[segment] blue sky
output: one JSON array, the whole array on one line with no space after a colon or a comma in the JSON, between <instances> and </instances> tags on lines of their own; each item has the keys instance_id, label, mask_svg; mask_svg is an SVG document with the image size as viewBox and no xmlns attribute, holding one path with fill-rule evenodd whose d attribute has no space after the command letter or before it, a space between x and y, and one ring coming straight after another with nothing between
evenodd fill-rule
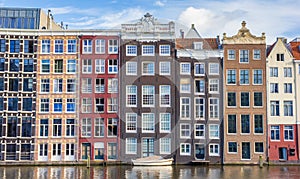
<instances>
[{"instance_id":1,"label":"blue sky","mask_svg":"<svg viewBox=\"0 0 300 179\"><path fill-rule=\"evenodd\" d=\"M300 0L204 0L79 0L73 1L69 0L0 0L0 5L7 7L34 7L41 8L46 12L50 8L56 22L60 23L62 21L72 29L93 29L114 28L121 24L139 19L148 11L159 20L172 20L179 24L183 27L187 28L194 24L202 37L215 37L219 34L222 38L224 31L228 36L235 35L240 27L243 20L247 21L247 26L253 35L260 36L262 32L266 33L268 45L273 43L277 37L286 37L289 41L300 35Z\"/></svg>"}]
</instances>

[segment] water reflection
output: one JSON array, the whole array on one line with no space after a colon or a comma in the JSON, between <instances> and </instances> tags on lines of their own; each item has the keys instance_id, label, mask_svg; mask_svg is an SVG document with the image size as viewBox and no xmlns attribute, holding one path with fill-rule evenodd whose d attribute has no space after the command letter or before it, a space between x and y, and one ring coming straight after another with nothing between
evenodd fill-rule
<instances>
[{"instance_id":1,"label":"water reflection","mask_svg":"<svg viewBox=\"0 0 300 179\"><path fill-rule=\"evenodd\" d=\"M93 166L89 168L83 166L47 167L48 166L40 167L0 167L0 179L23 179L21 178L29 179L74 179L79 178L88 179L92 178L107 179L121 179L125 178L132 179L163 179L176 178L184 179L201 178L216 179L220 178L227 179L238 179L243 178L247 179L276 178L280 179L285 178L300 178L300 166L273 166L261 168L257 166L208 166L210 167L202 166L190 166L180 165L174 166L144 167L132 166L129 165L125 166L109 166L105 167L101 166Z\"/></svg>"}]
</instances>

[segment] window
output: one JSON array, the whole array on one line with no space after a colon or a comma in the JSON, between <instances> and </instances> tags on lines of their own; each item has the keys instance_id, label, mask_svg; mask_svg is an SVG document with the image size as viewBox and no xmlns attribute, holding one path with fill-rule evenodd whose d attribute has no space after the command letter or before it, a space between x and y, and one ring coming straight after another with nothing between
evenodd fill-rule
<instances>
[{"instance_id":1,"label":"window","mask_svg":"<svg viewBox=\"0 0 300 179\"><path fill-rule=\"evenodd\" d=\"M218 75L219 73L219 64L217 63L210 63L209 66L209 74L212 75Z\"/></svg>"},{"instance_id":2,"label":"window","mask_svg":"<svg viewBox=\"0 0 300 179\"><path fill-rule=\"evenodd\" d=\"M10 72L19 72L20 66L20 64L18 63L20 63L19 60L20 59L10 59Z\"/></svg>"},{"instance_id":3,"label":"window","mask_svg":"<svg viewBox=\"0 0 300 179\"><path fill-rule=\"evenodd\" d=\"M50 106L49 102L49 98L43 98L41 99L40 100L40 112L44 113L49 112L49 104Z\"/></svg>"},{"instance_id":4,"label":"window","mask_svg":"<svg viewBox=\"0 0 300 179\"><path fill-rule=\"evenodd\" d=\"M99 39L95 40L95 53L98 54L104 54L105 52L105 40L103 39Z\"/></svg>"},{"instance_id":5,"label":"window","mask_svg":"<svg viewBox=\"0 0 300 179\"><path fill-rule=\"evenodd\" d=\"M23 91L25 91L29 92L33 91L33 78L23 78Z\"/></svg>"},{"instance_id":6,"label":"window","mask_svg":"<svg viewBox=\"0 0 300 179\"><path fill-rule=\"evenodd\" d=\"M104 104L105 106L104 102L104 98L96 98L95 101L95 112L99 113L103 113L104 111Z\"/></svg>"},{"instance_id":7,"label":"window","mask_svg":"<svg viewBox=\"0 0 300 179\"><path fill-rule=\"evenodd\" d=\"M284 126L284 139L285 141L288 140L286 141L293 140L294 140L294 131L293 126Z\"/></svg>"},{"instance_id":8,"label":"window","mask_svg":"<svg viewBox=\"0 0 300 179\"><path fill-rule=\"evenodd\" d=\"M209 138L212 139L219 139L219 125L215 124L210 124L209 127Z\"/></svg>"},{"instance_id":9,"label":"window","mask_svg":"<svg viewBox=\"0 0 300 179\"><path fill-rule=\"evenodd\" d=\"M170 45L161 45L160 44L159 49L160 56L170 56Z\"/></svg>"},{"instance_id":10,"label":"window","mask_svg":"<svg viewBox=\"0 0 300 179\"><path fill-rule=\"evenodd\" d=\"M180 63L180 74L185 75L189 75L191 70L191 64L189 63Z\"/></svg>"},{"instance_id":11,"label":"window","mask_svg":"<svg viewBox=\"0 0 300 179\"><path fill-rule=\"evenodd\" d=\"M117 135L118 128L117 123L118 125L118 119L114 118L108 118L108 122L107 127L108 137L116 137Z\"/></svg>"},{"instance_id":12,"label":"window","mask_svg":"<svg viewBox=\"0 0 300 179\"><path fill-rule=\"evenodd\" d=\"M49 132L49 120L47 119L41 119L40 122L40 127L39 136L42 137L48 137L48 132L49 134L48 130Z\"/></svg>"},{"instance_id":13,"label":"window","mask_svg":"<svg viewBox=\"0 0 300 179\"><path fill-rule=\"evenodd\" d=\"M171 73L171 71L170 62L160 62L159 65L160 75L170 75Z\"/></svg>"},{"instance_id":14,"label":"window","mask_svg":"<svg viewBox=\"0 0 300 179\"><path fill-rule=\"evenodd\" d=\"M180 138L190 138L191 136L190 137L191 133L191 129L190 124L183 123L181 124L180 125Z\"/></svg>"},{"instance_id":15,"label":"window","mask_svg":"<svg viewBox=\"0 0 300 179\"><path fill-rule=\"evenodd\" d=\"M24 59L23 62L24 67L23 71L26 72L33 72L34 70L34 60L32 59Z\"/></svg>"},{"instance_id":16,"label":"window","mask_svg":"<svg viewBox=\"0 0 300 179\"><path fill-rule=\"evenodd\" d=\"M126 86L126 106L129 107L135 107L137 104L137 86L133 85L130 85Z\"/></svg>"},{"instance_id":17,"label":"window","mask_svg":"<svg viewBox=\"0 0 300 179\"><path fill-rule=\"evenodd\" d=\"M292 68L290 67L284 67L284 77L292 77Z\"/></svg>"},{"instance_id":18,"label":"window","mask_svg":"<svg viewBox=\"0 0 300 179\"><path fill-rule=\"evenodd\" d=\"M170 94L171 90L170 89L170 85L160 85L160 94L159 92L160 100L160 105L161 107L170 106L171 104L171 98Z\"/></svg>"},{"instance_id":19,"label":"window","mask_svg":"<svg viewBox=\"0 0 300 179\"><path fill-rule=\"evenodd\" d=\"M280 127L278 126L271 126L270 130L271 132L271 140L280 140Z\"/></svg>"},{"instance_id":20,"label":"window","mask_svg":"<svg viewBox=\"0 0 300 179\"><path fill-rule=\"evenodd\" d=\"M12 91L17 92L19 89L19 79L17 78L10 78L9 81L9 91Z\"/></svg>"},{"instance_id":21,"label":"window","mask_svg":"<svg viewBox=\"0 0 300 179\"><path fill-rule=\"evenodd\" d=\"M82 48L84 48L82 50L84 54L88 53L92 53L92 40L88 39L84 39L86 40L83 40L83 44Z\"/></svg>"},{"instance_id":22,"label":"window","mask_svg":"<svg viewBox=\"0 0 300 179\"><path fill-rule=\"evenodd\" d=\"M243 107L249 107L250 105L250 97L248 96L250 96L249 92L241 92L241 99L240 104L241 102L240 106Z\"/></svg>"},{"instance_id":23,"label":"window","mask_svg":"<svg viewBox=\"0 0 300 179\"><path fill-rule=\"evenodd\" d=\"M46 143L44 144L39 144L39 156L42 157L47 157L48 155L48 144Z\"/></svg>"},{"instance_id":24,"label":"window","mask_svg":"<svg viewBox=\"0 0 300 179\"><path fill-rule=\"evenodd\" d=\"M20 136L25 137L31 137L32 135L32 133L31 126L32 128L31 124L32 118L30 117L22 117L22 135Z\"/></svg>"},{"instance_id":25,"label":"window","mask_svg":"<svg viewBox=\"0 0 300 179\"><path fill-rule=\"evenodd\" d=\"M113 40L109 40L108 43L108 53L111 54L117 54L118 52L118 40L112 39Z\"/></svg>"},{"instance_id":26,"label":"window","mask_svg":"<svg viewBox=\"0 0 300 179\"><path fill-rule=\"evenodd\" d=\"M284 93L292 93L292 83L284 83Z\"/></svg>"},{"instance_id":27,"label":"window","mask_svg":"<svg viewBox=\"0 0 300 179\"><path fill-rule=\"evenodd\" d=\"M205 93L205 80L195 80L195 93Z\"/></svg>"},{"instance_id":28,"label":"window","mask_svg":"<svg viewBox=\"0 0 300 179\"><path fill-rule=\"evenodd\" d=\"M137 46L135 45L126 45L126 56L136 56L137 54Z\"/></svg>"},{"instance_id":29,"label":"window","mask_svg":"<svg viewBox=\"0 0 300 179\"><path fill-rule=\"evenodd\" d=\"M169 113L160 113L160 125L159 123L160 128L160 132L163 133L169 133L171 130L171 114Z\"/></svg>"},{"instance_id":30,"label":"window","mask_svg":"<svg viewBox=\"0 0 300 179\"><path fill-rule=\"evenodd\" d=\"M258 49L254 49L253 52L253 59L256 60L260 60L261 56L261 51Z\"/></svg>"},{"instance_id":31,"label":"window","mask_svg":"<svg viewBox=\"0 0 300 179\"><path fill-rule=\"evenodd\" d=\"M237 143L235 142L228 142L228 153L237 153Z\"/></svg>"},{"instance_id":32,"label":"window","mask_svg":"<svg viewBox=\"0 0 300 179\"><path fill-rule=\"evenodd\" d=\"M81 87L82 93L91 93L92 91L92 78L82 78L82 82L81 86L83 87Z\"/></svg>"},{"instance_id":33,"label":"window","mask_svg":"<svg viewBox=\"0 0 300 179\"><path fill-rule=\"evenodd\" d=\"M108 73L118 73L118 60L116 59L109 59L108 62Z\"/></svg>"},{"instance_id":34,"label":"window","mask_svg":"<svg viewBox=\"0 0 300 179\"><path fill-rule=\"evenodd\" d=\"M53 122L53 137L61 137L62 133L62 119L54 119Z\"/></svg>"},{"instance_id":35,"label":"window","mask_svg":"<svg viewBox=\"0 0 300 179\"><path fill-rule=\"evenodd\" d=\"M190 80L189 78L181 78L180 81L180 92L183 93L190 93L191 89Z\"/></svg>"},{"instance_id":36,"label":"window","mask_svg":"<svg viewBox=\"0 0 300 179\"><path fill-rule=\"evenodd\" d=\"M155 103L155 86L145 85L143 85L142 88L142 106L145 107L154 107Z\"/></svg>"},{"instance_id":37,"label":"window","mask_svg":"<svg viewBox=\"0 0 300 179\"><path fill-rule=\"evenodd\" d=\"M105 59L96 59L95 62L95 73L100 74L106 73L105 72Z\"/></svg>"},{"instance_id":38,"label":"window","mask_svg":"<svg viewBox=\"0 0 300 179\"><path fill-rule=\"evenodd\" d=\"M278 67L270 67L270 77L278 77Z\"/></svg>"},{"instance_id":39,"label":"window","mask_svg":"<svg viewBox=\"0 0 300 179\"><path fill-rule=\"evenodd\" d=\"M134 132L134 134L137 130L137 114L135 113L126 113L126 132Z\"/></svg>"},{"instance_id":40,"label":"window","mask_svg":"<svg viewBox=\"0 0 300 179\"><path fill-rule=\"evenodd\" d=\"M227 84L236 84L236 70L227 70Z\"/></svg>"},{"instance_id":41,"label":"window","mask_svg":"<svg viewBox=\"0 0 300 179\"><path fill-rule=\"evenodd\" d=\"M75 119L67 119L66 122L66 136L69 137L74 137L75 135Z\"/></svg>"},{"instance_id":42,"label":"window","mask_svg":"<svg viewBox=\"0 0 300 179\"><path fill-rule=\"evenodd\" d=\"M96 126L94 126L95 128L95 132L94 130L95 137L104 137L104 133L105 127L104 122L104 118L95 118L94 125Z\"/></svg>"},{"instance_id":43,"label":"window","mask_svg":"<svg viewBox=\"0 0 300 179\"><path fill-rule=\"evenodd\" d=\"M64 41L61 39L56 39L55 42L54 53L63 53L64 50L63 45L64 45Z\"/></svg>"},{"instance_id":44,"label":"window","mask_svg":"<svg viewBox=\"0 0 300 179\"><path fill-rule=\"evenodd\" d=\"M201 63L195 63L194 68L194 72L195 76L201 76L205 75L205 64Z\"/></svg>"},{"instance_id":45,"label":"window","mask_svg":"<svg viewBox=\"0 0 300 179\"><path fill-rule=\"evenodd\" d=\"M108 81L108 93L117 93L118 91L118 79L116 78L109 78Z\"/></svg>"},{"instance_id":46,"label":"window","mask_svg":"<svg viewBox=\"0 0 300 179\"><path fill-rule=\"evenodd\" d=\"M56 58L55 62L54 66L55 64L54 69L54 73L63 73L63 64L64 66L63 61L62 59L57 59Z\"/></svg>"},{"instance_id":47,"label":"window","mask_svg":"<svg viewBox=\"0 0 300 179\"><path fill-rule=\"evenodd\" d=\"M230 114L228 116L228 122L227 127L228 125L228 129L227 133L230 134L235 134L237 132L236 121L236 115Z\"/></svg>"},{"instance_id":48,"label":"window","mask_svg":"<svg viewBox=\"0 0 300 179\"><path fill-rule=\"evenodd\" d=\"M20 51L20 40L10 40L10 53L19 53Z\"/></svg>"},{"instance_id":49,"label":"window","mask_svg":"<svg viewBox=\"0 0 300 179\"><path fill-rule=\"evenodd\" d=\"M17 111L18 109L18 98L16 97L12 97L14 98L8 98L8 111Z\"/></svg>"},{"instance_id":50,"label":"window","mask_svg":"<svg viewBox=\"0 0 300 179\"><path fill-rule=\"evenodd\" d=\"M53 89L54 87L53 92L56 93L62 93L63 87L63 79L54 79L53 82Z\"/></svg>"},{"instance_id":51,"label":"window","mask_svg":"<svg viewBox=\"0 0 300 179\"><path fill-rule=\"evenodd\" d=\"M73 143L67 143L66 146L66 150L65 148L66 152L66 156L71 157L71 156L74 157L75 153L75 144ZM71 176L69 175L67 174L67 176Z\"/></svg>"},{"instance_id":52,"label":"window","mask_svg":"<svg viewBox=\"0 0 300 179\"><path fill-rule=\"evenodd\" d=\"M155 46L153 45L142 45L142 55L145 56L154 56L155 52Z\"/></svg>"},{"instance_id":53,"label":"window","mask_svg":"<svg viewBox=\"0 0 300 179\"><path fill-rule=\"evenodd\" d=\"M50 73L50 60L48 59L44 59L46 60L41 60L41 73Z\"/></svg>"},{"instance_id":54,"label":"window","mask_svg":"<svg viewBox=\"0 0 300 179\"><path fill-rule=\"evenodd\" d=\"M126 138L126 154L136 154L137 152L137 139L135 138Z\"/></svg>"},{"instance_id":55,"label":"window","mask_svg":"<svg viewBox=\"0 0 300 179\"><path fill-rule=\"evenodd\" d=\"M240 63L248 63L249 61L249 51L247 50L239 50L240 56Z\"/></svg>"},{"instance_id":56,"label":"window","mask_svg":"<svg viewBox=\"0 0 300 179\"><path fill-rule=\"evenodd\" d=\"M5 71L6 70L5 65L5 58L0 58L0 71Z\"/></svg>"},{"instance_id":57,"label":"window","mask_svg":"<svg viewBox=\"0 0 300 179\"><path fill-rule=\"evenodd\" d=\"M76 60L74 59L68 59L67 62L67 73L76 73Z\"/></svg>"},{"instance_id":58,"label":"window","mask_svg":"<svg viewBox=\"0 0 300 179\"><path fill-rule=\"evenodd\" d=\"M95 93L104 93L105 91L105 79L103 78L96 78L95 81Z\"/></svg>"},{"instance_id":59,"label":"window","mask_svg":"<svg viewBox=\"0 0 300 179\"><path fill-rule=\"evenodd\" d=\"M107 112L110 113L116 113L118 110L118 102L117 98L107 98Z\"/></svg>"},{"instance_id":60,"label":"window","mask_svg":"<svg viewBox=\"0 0 300 179\"><path fill-rule=\"evenodd\" d=\"M92 124L91 120L92 122L91 118L83 118L82 121L81 132L81 136L84 137L91 137Z\"/></svg>"},{"instance_id":61,"label":"window","mask_svg":"<svg viewBox=\"0 0 300 179\"><path fill-rule=\"evenodd\" d=\"M284 54L277 54L277 61L284 61Z\"/></svg>"},{"instance_id":62,"label":"window","mask_svg":"<svg viewBox=\"0 0 300 179\"><path fill-rule=\"evenodd\" d=\"M5 87L4 82L4 78L0 78L0 91L4 91L4 85Z\"/></svg>"},{"instance_id":63,"label":"window","mask_svg":"<svg viewBox=\"0 0 300 179\"><path fill-rule=\"evenodd\" d=\"M137 62L126 62L126 75L137 75Z\"/></svg>"},{"instance_id":64,"label":"window","mask_svg":"<svg viewBox=\"0 0 300 179\"><path fill-rule=\"evenodd\" d=\"M209 118L211 118L215 119L219 118L219 99L217 98L209 98Z\"/></svg>"},{"instance_id":65,"label":"window","mask_svg":"<svg viewBox=\"0 0 300 179\"><path fill-rule=\"evenodd\" d=\"M171 152L171 138L161 138L159 139L160 143L160 154L170 154Z\"/></svg>"},{"instance_id":66,"label":"window","mask_svg":"<svg viewBox=\"0 0 300 179\"><path fill-rule=\"evenodd\" d=\"M284 101L284 116L293 116L293 101Z\"/></svg>"},{"instance_id":67,"label":"window","mask_svg":"<svg viewBox=\"0 0 300 179\"><path fill-rule=\"evenodd\" d=\"M219 156L219 144L209 144L209 155L212 156Z\"/></svg>"},{"instance_id":68,"label":"window","mask_svg":"<svg viewBox=\"0 0 300 179\"><path fill-rule=\"evenodd\" d=\"M195 131L195 138L204 138L205 136L205 125L203 124L195 124L194 133Z\"/></svg>"},{"instance_id":69,"label":"window","mask_svg":"<svg viewBox=\"0 0 300 179\"><path fill-rule=\"evenodd\" d=\"M67 46L67 52L70 53L76 53L77 51L77 43L76 39L70 39L66 42L68 43Z\"/></svg>"},{"instance_id":70,"label":"window","mask_svg":"<svg viewBox=\"0 0 300 179\"><path fill-rule=\"evenodd\" d=\"M6 50L6 43L5 45L6 41L5 39L0 39L0 52L5 52Z\"/></svg>"},{"instance_id":71,"label":"window","mask_svg":"<svg viewBox=\"0 0 300 179\"><path fill-rule=\"evenodd\" d=\"M67 79L67 91L68 93L72 93L76 92L76 79Z\"/></svg>"},{"instance_id":72,"label":"window","mask_svg":"<svg viewBox=\"0 0 300 179\"><path fill-rule=\"evenodd\" d=\"M219 80L217 79L209 79L209 92L212 93L218 93L219 91Z\"/></svg>"},{"instance_id":73,"label":"window","mask_svg":"<svg viewBox=\"0 0 300 179\"><path fill-rule=\"evenodd\" d=\"M82 73L92 73L92 60L90 59L83 59L82 62Z\"/></svg>"},{"instance_id":74,"label":"window","mask_svg":"<svg viewBox=\"0 0 300 179\"><path fill-rule=\"evenodd\" d=\"M9 137L16 137L17 135L17 130L18 132L17 128L17 124L18 118L16 117L7 117L7 125L6 129L7 127L7 132L6 136Z\"/></svg>"},{"instance_id":75,"label":"window","mask_svg":"<svg viewBox=\"0 0 300 179\"><path fill-rule=\"evenodd\" d=\"M250 116L248 115L241 115L241 133L248 133L246 134L250 133Z\"/></svg>"},{"instance_id":76,"label":"window","mask_svg":"<svg viewBox=\"0 0 300 179\"><path fill-rule=\"evenodd\" d=\"M263 143L264 142L255 142L255 153L263 153L264 152Z\"/></svg>"},{"instance_id":77,"label":"window","mask_svg":"<svg viewBox=\"0 0 300 179\"><path fill-rule=\"evenodd\" d=\"M23 98L22 110L25 111L32 111L33 104L32 103L32 98Z\"/></svg>"},{"instance_id":78,"label":"window","mask_svg":"<svg viewBox=\"0 0 300 179\"><path fill-rule=\"evenodd\" d=\"M91 113L92 111L92 99L90 98L83 98L82 101L82 106L81 110L82 108L82 113Z\"/></svg>"},{"instance_id":79,"label":"window","mask_svg":"<svg viewBox=\"0 0 300 179\"><path fill-rule=\"evenodd\" d=\"M54 98L53 108L53 112L57 113L61 113L62 111L62 98L56 98L55 100Z\"/></svg>"},{"instance_id":80,"label":"window","mask_svg":"<svg viewBox=\"0 0 300 179\"><path fill-rule=\"evenodd\" d=\"M234 92L228 92L227 95L227 106L230 107L235 107L236 105L236 93Z\"/></svg>"},{"instance_id":81,"label":"window","mask_svg":"<svg viewBox=\"0 0 300 179\"><path fill-rule=\"evenodd\" d=\"M155 118L154 113L142 113L142 132L145 133L154 133L155 131Z\"/></svg>"},{"instance_id":82,"label":"window","mask_svg":"<svg viewBox=\"0 0 300 179\"><path fill-rule=\"evenodd\" d=\"M204 119L205 115L205 102L204 98L195 98L195 118L198 119Z\"/></svg>"},{"instance_id":83,"label":"window","mask_svg":"<svg viewBox=\"0 0 300 179\"><path fill-rule=\"evenodd\" d=\"M254 133L259 134L263 134L263 115L254 115Z\"/></svg>"},{"instance_id":84,"label":"window","mask_svg":"<svg viewBox=\"0 0 300 179\"><path fill-rule=\"evenodd\" d=\"M280 112L279 107L279 101L270 101L271 109L271 116L279 116L280 114L280 113L279 110Z\"/></svg>"},{"instance_id":85,"label":"window","mask_svg":"<svg viewBox=\"0 0 300 179\"><path fill-rule=\"evenodd\" d=\"M155 69L154 62L142 62L142 75L154 75L155 73Z\"/></svg>"},{"instance_id":86,"label":"window","mask_svg":"<svg viewBox=\"0 0 300 179\"><path fill-rule=\"evenodd\" d=\"M240 85L248 85L249 83L249 70L240 70Z\"/></svg>"},{"instance_id":87,"label":"window","mask_svg":"<svg viewBox=\"0 0 300 179\"><path fill-rule=\"evenodd\" d=\"M278 83L270 83L270 92L273 93L279 93L279 89L278 91L279 87L278 89Z\"/></svg>"},{"instance_id":88,"label":"window","mask_svg":"<svg viewBox=\"0 0 300 179\"><path fill-rule=\"evenodd\" d=\"M262 70L260 69L256 70L253 70L253 84L257 84L261 85L263 83L262 80Z\"/></svg>"},{"instance_id":89,"label":"window","mask_svg":"<svg viewBox=\"0 0 300 179\"><path fill-rule=\"evenodd\" d=\"M69 113L74 113L76 110L76 99L74 98L67 98L66 108L66 112Z\"/></svg>"},{"instance_id":90,"label":"window","mask_svg":"<svg viewBox=\"0 0 300 179\"><path fill-rule=\"evenodd\" d=\"M42 40L41 43L41 49L42 47L41 52L43 54L51 53L50 52L50 40L48 39L44 39L46 40Z\"/></svg>"},{"instance_id":91,"label":"window","mask_svg":"<svg viewBox=\"0 0 300 179\"><path fill-rule=\"evenodd\" d=\"M40 88L41 93L46 93L50 92L50 80L48 79L41 79L41 86L40 84L41 90Z\"/></svg>"},{"instance_id":92,"label":"window","mask_svg":"<svg viewBox=\"0 0 300 179\"><path fill-rule=\"evenodd\" d=\"M3 111L4 109L4 102L3 97L0 97L0 111ZM1 132L2 126L1 127L2 123L1 121L0 122L0 138L2 134ZM1 120L2 120L2 117L0 117L0 120Z\"/></svg>"},{"instance_id":93,"label":"window","mask_svg":"<svg viewBox=\"0 0 300 179\"><path fill-rule=\"evenodd\" d=\"M188 97L184 97L180 98L180 118L183 119L189 119L190 117L190 98Z\"/></svg>"},{"instance_id":94,"label":"window","mask_svg":"<svg viewBox=\"0 0 300 179\"><path fill-rule=\"evenodd\" d=\"M187 156L191 155L191 145L188 143L181 143L180 146L180 155L184 155Z\"/></svg>"},{"instance_id":95,"label":"window","mask_svg":"<svg viewBox=\"0 0 300 179\"><path fill-rule=\"evenodd\" d=\"M262 94L263 96L262 92L254 92L254 101L253 102L255 107L262 107L263 105L263 98Z\"/></svg>"},{"instance_id":96,"label":"window","mask_svg":"<svg viewBox=\"0 0 300 179\"><path fill-rule=\"evenodd\" d=\"M228 52L228 60L235 60L235 50L231 49L230 49L226 52Z\"/></svg>"}]
</instances>

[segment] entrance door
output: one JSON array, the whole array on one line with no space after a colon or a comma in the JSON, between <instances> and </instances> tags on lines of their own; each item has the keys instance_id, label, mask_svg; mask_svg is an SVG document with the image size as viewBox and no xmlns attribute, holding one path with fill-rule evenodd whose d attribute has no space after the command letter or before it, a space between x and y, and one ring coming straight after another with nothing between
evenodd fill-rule
<instances>
[{"instance_id":1,"label":"entrance door","mask_svg":"<svg viewBox=\"0 0 300 179\"><path fill-rule=\"evenodd\" d=\"M205 148L204 144L195 144L195 159L204 160L205 158Z\"/></svg>"},{"instance_id":2,"label":"entrance door","mask_svg":"<svg viewBox=\"0 0 300 179\"><path fill-rule=\"evenodd\" d=\"M242 142L242 159L251 159L250 156L250 142Z\"/></svg>"},{"instance_id":3,"label":"entrance door","mask_svg":"<svg viewBox=\"0 0 300 179\"><path fill-rule=\"evenodd\" d=\"M89 143L82 143L82 159L86 159L84 160L88 159L88 158L90 155L91 148L91 144Z\"/></svg>"},{"instance_id":4,"label":"entrance door","mask_svg":"<svg viewBox=\"0 0 300 179\"><path fill-rule=\"evenodd\" d=\"M154 154L154 138L143 138L142 141L142 156L144 157L153 156Z\"/></svg>"},{"instance_id":5,"label":"entrance door","mask_svg":"<svg viewBox=\"0 0 300 179\"><path fill-rule=\"evenodd\" d=\"M287 148L279 148L279 160L287 160Z\"/></svg>"}]
</instances>

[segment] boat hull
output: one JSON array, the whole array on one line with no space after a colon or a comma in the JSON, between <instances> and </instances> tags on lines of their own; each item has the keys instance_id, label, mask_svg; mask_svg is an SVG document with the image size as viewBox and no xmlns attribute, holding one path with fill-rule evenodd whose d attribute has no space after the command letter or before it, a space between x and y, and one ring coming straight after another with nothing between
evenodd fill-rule
<instances>
[{"instance_id":1,"label":"boat hull","mask_svg":"<svg viewBox=\"0 0 300 179\"><path fill-rule=\"evenodd\" d=\"M140 161L132 160L133 165L138 166L159 166L172 165L173 159L163 159L161 160L156 160Z\"/></svg>"}]
</instances>

